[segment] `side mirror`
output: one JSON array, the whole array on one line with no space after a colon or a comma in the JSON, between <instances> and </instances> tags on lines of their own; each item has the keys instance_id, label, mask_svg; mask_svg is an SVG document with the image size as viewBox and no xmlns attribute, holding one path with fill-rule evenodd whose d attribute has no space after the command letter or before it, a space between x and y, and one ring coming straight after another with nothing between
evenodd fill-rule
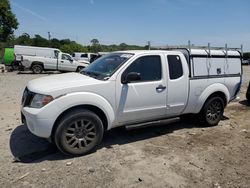
<instances>
[{"instance_id":1,"label":"side mirror","mask_svg":"<svg viewBox=\"0 0 250 188\"><path fill-rule=\"evenodd\" d=\"M125 76L124 77L122 80L123 85L124 84L131 83L132 82L141 80L141 78L140 73L135 72L131 72L129 73Z\"/></svg>"}]
</instances>

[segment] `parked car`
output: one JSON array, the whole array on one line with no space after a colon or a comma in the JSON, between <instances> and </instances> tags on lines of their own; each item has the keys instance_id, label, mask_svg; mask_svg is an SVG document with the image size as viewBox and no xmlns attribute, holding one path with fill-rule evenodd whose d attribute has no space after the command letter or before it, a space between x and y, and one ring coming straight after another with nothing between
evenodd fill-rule
<instances>
[{"instance_id":1,"label":"parked car","mask_svg":"<svg viewBox=\"0 0 250 188\"><path fill-rule=\"evenodd\" d=\"M169 51L128 51L114 52L99 58L79 73L68 73L40 78L30 81L23 93L21 114L23 122L33 134L45 138L50 138L63 153L74 155L83 155L95 149L103 138L104 131L120 126L126 126L144 123L191 114L200 120L200 124L211 126L217 125L223 116L224 109L229 102L236 98L241 84L242 71L241 66L241 54L237 51L228 51L226 57L223 50L189 49L177 50Z\"/></svg>"},{"instance_id":2,"label":"parked car","mask_svg":"<svg viewBox=\"0 0 250 188\"><path fill-rule=\"evenodd\" d=\"M249 103L250 103L250 82L249 82L246 94L246 98Z\"/></svg>"},{"instance_id":3,"label":"parked car","mask_svg":"<svg viewBox=\"0 0 250 188\"><path fill-rule=\"evenodd\" d=\"M249 65L250 63L250 59L246 60L242 60L242 64L245 65Z\"/></svg>"},{"instance_id":4,"label":"parked car","mask_svg":"<svg viewBox=\"0 0 250 188\"><path fill-rule=\"evenodd\" d=\"M21 59L21 62L22 70L32 70L34 74L39 74L47 70L56 70L65 72L66 71L76 71L78 72L89 65L89 62L82 60L81 62L75 60L68 54L60 52L53 57L47 57L33 56L29 56L23 55Z\"/></svg>"},{"instance_id":5,"label":"parked car","mask_svg":"<svg viewBox=\"0 0 250 188\"><path fill-rule=\"evenodd\" d=\"M98 54L96 53L88 53L76 52L72 54L72 57L76 60L82 60L90 62L90 63L94 61L98 56Z\"/></svg>"}]
</instances>

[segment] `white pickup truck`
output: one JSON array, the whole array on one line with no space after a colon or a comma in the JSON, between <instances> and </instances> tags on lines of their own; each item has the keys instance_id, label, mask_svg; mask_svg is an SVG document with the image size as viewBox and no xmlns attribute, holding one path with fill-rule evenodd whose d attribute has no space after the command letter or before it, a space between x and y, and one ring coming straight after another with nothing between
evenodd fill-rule
<instances>
[{"instance_id":1,"label":"white pickup truck","mask_svg":"<svg viewBox=\"0 0 250 188\"><path fill-rule=\"evenodd\" d=\"M65 72L70 71L76 71L78 72L83 68L87 67L89 64L89 62L84 60L78 61L74 60L69 54L58 52L53 57L43 56L38 56L22 55L21 58L21 69L23 70L28 69L33 71L33 73L38 74L42 73L42 71L47 70L56 70Z\"/></svg>"},{"instance_id":2,"label":"white pickup truck","mask_svg":"<svg viewBox=\"0 0 250 188\"><path fill-rule=\"evenodd\" d=\"M223 115L224 108L231 100L235 99L241 85L242 70L241 65L241 53L233 50L211 50L199 49L184 50L158 51L124 51L111 53L100 58L79 73L68 73L40 78L30 81L23 93L21 114L23 123L27 124L30 131L37 136L51 139L63 153L74 155L82 155L92 151L102 141L104 131L120 126L126 126L150 122L163 119L191 115L200 120L201 125L213 126L218 124Z\"/></svg>"}]
</instances>

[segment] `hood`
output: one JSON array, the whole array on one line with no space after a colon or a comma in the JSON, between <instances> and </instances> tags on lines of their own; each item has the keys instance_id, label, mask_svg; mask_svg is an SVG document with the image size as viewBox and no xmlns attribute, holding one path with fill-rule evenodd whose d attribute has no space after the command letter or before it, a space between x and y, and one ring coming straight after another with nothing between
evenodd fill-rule
<instances>
[{"instance_id":1,"label":"hood","mask_svg":"<svg viewBox=\"0 0 250 188\"><path fill-rule=\"evenodd\" d=\"M86 66L87 64L87 67L90 63L88 61L82 60L78 60L76 61L78 65L82 65Z\"/></svg>"},{"instance_id":2,"label":"hood","mask_svg":"<svg viewBox=\"0 0 250 188\"><path fill-rule=\"evenodd\" d=\"M102 81L83 75L79 73L64 73L64 74L49 76L44 77L35 79L30 81L27 86L30 91L37 93L44 94L53 95L53 92L63 90L68 90L71 88L76 88L78 87L90 85L102 83Z\"/></svg>"}]
</instances>

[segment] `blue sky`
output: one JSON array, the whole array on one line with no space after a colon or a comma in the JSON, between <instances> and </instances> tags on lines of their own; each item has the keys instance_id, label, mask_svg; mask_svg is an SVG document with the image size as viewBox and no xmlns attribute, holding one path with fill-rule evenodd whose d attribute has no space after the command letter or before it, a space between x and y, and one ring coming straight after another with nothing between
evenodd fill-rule
<instances>
[{"instance_id":1,"label":"blue sky","mask_svg":"<svg viewBox=\"0 0 250 188\"><path fill-rule=\"evenodd\" d=\"M16 15L20 24L19 29L15 32L16 36L26 32L32 35L37 34L47 37L47 32L50 31L52 36L60 39L65 38L69 38L83 44L89 44L91 39L96 38L103 44L122 43L145 45L147 41L151 41L151 45L174 45L187 44L188 40L197 45L206 45L209 41L212 46L224 46L225 43L232 47L238 47L243 43L245 51L250 51L250 0L152 0L76 0L72 1L66 0L10 0L13 11Z\"/></svg>"}]
</instances>

